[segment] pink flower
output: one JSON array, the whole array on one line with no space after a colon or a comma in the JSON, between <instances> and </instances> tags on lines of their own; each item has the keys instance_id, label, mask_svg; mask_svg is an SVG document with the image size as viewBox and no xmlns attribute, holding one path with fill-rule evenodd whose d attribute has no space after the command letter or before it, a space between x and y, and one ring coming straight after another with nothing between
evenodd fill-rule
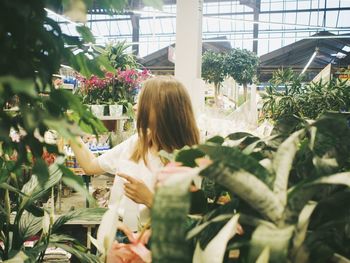
<instances>
[{"instance_id":1,"label":"pink flower","mask_svg":"<svg viewBox=\"0 0 350 263\"><path fill-rule=\"evenodd\" d=\"M182 163L178 162L170 162L170 163L165 166L165 167L161 169L157 175L157 179L156 186L159 187L163 185L166 180L172 176L173 176L180 173L182 173L180 174L190 172L194 169L193 168L184 166L182 166Z\"/></svg>"},{"instance_id":2,"label":"pink flower","mask_svg":"<svg viewBox=\"0 0 350 263\"><path fill-rule=\"evenodd\" d=\"M150 75L149 73L150 72L145 69L141 72L137 71L138 70L132 69L123 70L118 69L117 76L118 81L119 81L127 87L130 91L134 89L137 89L142 81L146 80Z\"/></svg>"},{"instance_id":3,"label":"pink flower","mask_svg":"<svg viewBox=\"0 0 350 263\"><path fill-rule=\"evenodd\" d=\"M105 75L105 77L111 79L115 77L114 73L110 72L106 72Z\"/></svg>"},{"instance_id":4,"label":"pink flower","mask_svg":"<svg viewBox=\"0 0 350 263\"><path fill-rule=\"evenodd\" d=\"M123 226L119 227L127 236L131 243L127 244L119 243L116 241L113 243L111 248L108 253L107 258L107 263L150 263L152 260L151 256L151 252L145 247L145 244L148 243L151 234L151 230L146 230L141 237L132 233L127 227L123 225Z\"/></svg>"}]
</instances>

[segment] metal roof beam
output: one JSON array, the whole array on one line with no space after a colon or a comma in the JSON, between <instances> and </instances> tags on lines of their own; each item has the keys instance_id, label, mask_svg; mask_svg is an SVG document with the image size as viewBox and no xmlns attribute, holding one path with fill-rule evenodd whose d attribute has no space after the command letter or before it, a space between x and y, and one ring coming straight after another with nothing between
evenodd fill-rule
<instances>
[{"instance_id":1,"label":"metal roof beam","mask_svg":"<svg viewBox=\"0 0 350 263\"><path fill-rule=\"evenodd\" d=\"M287 46L281 48L277 50L271 52L260 57L262 63L269 63L270 60L274 61L279 58L277 57L282 57L282 58L289 54L291 54L296 50L307 50L312 49L312 53L313 52L315 47L316 47L316 41L313 39L304 39Z\"/></svg>"},{"instance_id":2,"label":"metal roof beam","mask_svg":"<svg viewBox=\"0 0 350 263\"><path fill-rule=\"evenodd\" d=\"M333 45L328 44L328 43L324 41L322 42L321 42L319 46L322 48L323 47L328 48L326 49L333 50L335 52L340 52L346 55L350 55L350 52L347 52L343 50L342 49L337 47ZM349 44L350 46L350 43Z\"/></svg>"}]
</instances>

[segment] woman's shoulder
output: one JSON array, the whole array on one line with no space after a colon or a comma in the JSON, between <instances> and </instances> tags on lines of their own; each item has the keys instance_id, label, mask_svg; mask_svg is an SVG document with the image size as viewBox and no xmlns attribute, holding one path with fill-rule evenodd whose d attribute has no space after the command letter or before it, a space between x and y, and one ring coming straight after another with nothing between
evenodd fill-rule
<instances>
[{"instance_id":1,"label":"woman's shoulder","mask_svg":"<svg viewBox=\"0 0 350 263\"><path fill-rule=\"evenodd\" d=\"M138 138L137 134L134 134L122 142L116 145L108 151L112 154L123 153L132 151L134 148L138 140Z\"/></svg>"},{"instance_id":2,"label":"woman's shoulder","mask_svg":"<svg viewBox=\"0 0 350 263\"><path fill-rule=\"evenodd\" d=\"M128 141L130 143L136 143L137 142L139 138L138 139L138 134L136 133L134 134L124 141Z\"/></svg>"},{"instance_id":3,"label":"woman's shoulder","mask_svg":"<svg viewBox=\"0 0 350 263\"><path fill-rule=\"evenodd\" d=\"M138 141L138 136L137 134L138 133L134 134L119 144L114 147L127 147L134 146Z\"/></svg>"}]
</instances>

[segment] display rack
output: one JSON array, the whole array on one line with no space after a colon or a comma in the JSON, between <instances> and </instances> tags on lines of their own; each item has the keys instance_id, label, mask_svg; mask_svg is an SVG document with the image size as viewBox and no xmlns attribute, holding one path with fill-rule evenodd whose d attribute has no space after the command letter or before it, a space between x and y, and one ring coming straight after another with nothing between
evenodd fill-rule
<instances>
[{"instance_id":1,"label":"display rack","mask_svg":"<svg viewBox=\"0 0 350 263\"><path fill-rule=\"evenodd\" d=\"M126 120L131 119L127 116L124 115L120 116L99 116L98 118L102 121L109 131L111 131L122 132L123 130L124 124Z\"/></svg>"}]
</instances>

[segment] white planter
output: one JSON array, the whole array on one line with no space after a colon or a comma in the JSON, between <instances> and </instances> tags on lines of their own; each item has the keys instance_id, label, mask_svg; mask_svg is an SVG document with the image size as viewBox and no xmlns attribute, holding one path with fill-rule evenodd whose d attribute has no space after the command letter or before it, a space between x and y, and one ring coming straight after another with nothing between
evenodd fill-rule
<instances>
[{"instance_id":1,"label":"white planter","mask_svg":"<svg viewBox=\"0 0 350 263\"><path fill-rule=\"evenodd\" d=\"M102 117L104 114L104 109L105 105L91 105L91 112L97 117Z\"/></svg>"},{"instance_id":2,"label":"white planter","mask_svg":"<svg viewBox=\"0 0 350 263\"><path fill-rule=\"evenodd\" d=\"M123 106L121 105L114 104L116 105L109 105L109 110L110 116L114 117L118 117L122 116L123 110Z\"/></svg>"}]
</instances>

